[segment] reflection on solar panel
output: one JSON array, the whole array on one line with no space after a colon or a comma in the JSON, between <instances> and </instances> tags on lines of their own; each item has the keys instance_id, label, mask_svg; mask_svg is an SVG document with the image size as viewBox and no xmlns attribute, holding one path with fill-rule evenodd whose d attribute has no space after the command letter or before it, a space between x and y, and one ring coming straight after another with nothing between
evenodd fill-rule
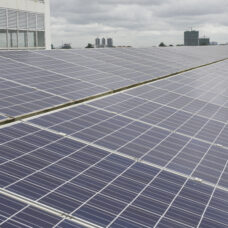
<instances>
[{"instance_id":1,"label":"reflection on solar panel","mask_svg":"<svg viewBox=\"0 0 228 228\"><path fill-rule=\"evenodd\" d=\"M183 228L200 227L205 228L228 227L228 145L227 141L228 133L227 123L228 119L227 60L148 84L51 112L0 127L0 227L56 227L60 228L79 227L132 227ZM9 117L14 117L62 104L133 84L218 60L226 57L226 51L223 47L207 48L117 49L79 50L46 52L42 51L30 52L0 52L2 73L0 77L0 122Z\"/></svg>"}]
</instances>

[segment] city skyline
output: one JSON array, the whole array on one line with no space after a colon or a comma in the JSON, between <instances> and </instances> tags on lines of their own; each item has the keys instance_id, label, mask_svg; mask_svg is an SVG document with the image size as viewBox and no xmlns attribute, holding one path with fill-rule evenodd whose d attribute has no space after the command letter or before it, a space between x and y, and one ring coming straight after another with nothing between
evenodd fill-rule
<instances>
[{"instance_id":1,"label":"city skyline","mask_svg":"<svg viewBox=\"0 0 228 228\"><path fill-rule=\"evenodd\" d=\"M94 47L98 48L102 48L109 47L107 48L113 47L113 39L111 37L107 38L107 39L103 37L104 38L97 37L95 40Z\"/></svg>"},{"instance_id":2,"label":"city skyline","mask_svg":"<svg viewBox=\"0 0 228 228\"><path fill-rule=\"evenodd\" d=\"M228 14L227 16L228 2L225 0L212 1L200 0L162 0L158 1L140 0L135 0L131 1L125 0L118 1L108 0L84 0L68 0L67 4L62 0L51 0L52 32L53 43L57 45L62 43L62 41L72 43L73 47L83 47L89 42L94 42L94 37L113 37L116 45L128 45L136 47L148 47L157 45L161 42L168 44L183 44L183 31L190 30L191 26L195 30L199 30L201 36L206 35L211 38L211 41L217 41L220 43L226 43L228 40Z\"/></svg>"}]
</instances>

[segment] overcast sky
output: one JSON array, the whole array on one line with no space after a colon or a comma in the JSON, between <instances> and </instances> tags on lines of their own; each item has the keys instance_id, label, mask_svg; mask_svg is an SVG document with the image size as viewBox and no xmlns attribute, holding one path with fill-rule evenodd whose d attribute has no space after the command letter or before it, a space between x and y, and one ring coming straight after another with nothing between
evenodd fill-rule
<instances>
[{"instance_id":1,"label":"overcast sky","mask_svg":"<svg viewBox=\"0 0 228 228\"><path fill-rule=\"evenodd\" d=\"M52 37L53 43L57 46L64 42L72 43L72 47L84 47L88 43L94 43L95 37L113 37L114 41L114 45L130 45L136 47L149 47L158 44L163 41L167 44L179 44L183 43L183 31L192 27L200 31L200 36L209 36L212 41L218 41L219 43L228 42L228 0L51 0L51 11Z\"/></svg>"}]
</instances>

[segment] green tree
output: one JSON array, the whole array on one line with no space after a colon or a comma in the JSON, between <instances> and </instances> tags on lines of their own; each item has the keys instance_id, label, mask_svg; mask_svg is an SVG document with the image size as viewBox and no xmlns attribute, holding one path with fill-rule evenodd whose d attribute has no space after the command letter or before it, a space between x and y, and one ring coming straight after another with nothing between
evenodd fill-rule
<instances>
[{"instance_id":1,"label":"green tree","mask_svg":"<svg viewBox=\"0 0 228 228\"><path fill-rule=\"evenodd\" d=\"M162 41L159 45L159 47L166 47L166 46Z\"/></svg>"},{"instance_id":2,"label":"green tree","mask_svg":"<svg viewBox=\"0 0 228 228\"><path fill-rule=\"evenodd\" d=\"M84 48L94 48L94 47L91 43L87 43L89 44Z\"/></svg>"}]
</instances>

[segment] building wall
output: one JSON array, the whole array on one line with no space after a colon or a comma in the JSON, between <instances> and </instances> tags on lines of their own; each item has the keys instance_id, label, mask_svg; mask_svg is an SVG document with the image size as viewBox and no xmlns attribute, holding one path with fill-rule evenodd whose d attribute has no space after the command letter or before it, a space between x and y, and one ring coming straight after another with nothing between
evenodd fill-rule
<instances>
[{"instance_id":1,"label":"building wall","mask_svg":"<svg viewBox=\"0 0 228 228\"><path fill-rule=\"evenodd\" d=\"M0 36L1 34L0 42L3 42L4 36L4 32L6 29L6 35L7 45L6 49L12 49L37 48L44 48L49 49L51 48L50 25L50 15L49 0L0 0ZM36 39L35 48L31 44L34 37ZM23 39L25 39L25 47L23 47ZM0 43L0 48L4 48L4 45ZM44 46L42 45L44 40ZM17 44L13 45L17 42Z\"/></svg>"}]
</instances>

